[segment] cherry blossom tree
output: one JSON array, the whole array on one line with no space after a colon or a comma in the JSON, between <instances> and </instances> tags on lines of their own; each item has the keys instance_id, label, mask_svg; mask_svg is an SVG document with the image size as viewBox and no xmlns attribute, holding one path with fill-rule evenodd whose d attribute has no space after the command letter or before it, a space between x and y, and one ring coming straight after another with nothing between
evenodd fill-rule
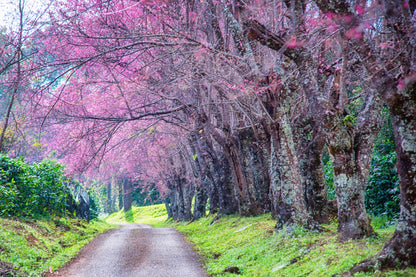
<instances>
[{"instance_id":1,"label":"cherry blossom tree","mask_svg":"<svg viewBox=\"0 0 416 277\"><path fill-rule=\"evenodd\" d=\"M51 11L51 22L39 35L44 47L39 47L37 74L41 88L31 99L34 109L33 116L44 129L44 139L41 144L57 150L57 156L67 163L69 171L79 174L95 167L105 168L106 178L117 177L124 182L125 208L129 207L128 195L133 181L139 179L157 183L166 198L169 215L181 221L204 216L207 200L212 213L250 215L272 212L279 228L294 225L320 230L319 223L328 223L327 195L322 162L323 150L328 148L334 167L334 177L338 206L338 229L341 241L374 235L364 204L364 195L375 138L381 126L381 110L383 103L389 107L394 123L402 199L400 222L393 238L375 259L380 268L397 265L395 257L404 265L413 265L414 243L409 239L414 237L414 164L414 82L414 4L406 1L351 3L343 1L234 1L230 0L184 1L85 1L58 1ZM192 216L191 201L195 195L195 209ZM401 254L402 245L409 254Z\"/></svg>"}]
</instances>

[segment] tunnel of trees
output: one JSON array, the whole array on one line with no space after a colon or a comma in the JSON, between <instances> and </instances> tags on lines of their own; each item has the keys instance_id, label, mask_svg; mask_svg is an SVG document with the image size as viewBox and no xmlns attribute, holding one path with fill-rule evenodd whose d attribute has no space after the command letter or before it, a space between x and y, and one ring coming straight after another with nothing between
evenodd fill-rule
<instances>
[{"instance_id":1,"label":"tunnel of trees","mask_svg":"<svg viewBox=\"0 0 416 277\"><path fill-rule=\"evenodd\" d=\"M128 210L133 205L164 200L170 217L176 220L198 219L209 213L247 216L272 213L279 227L297 225L312 230L321 230L321 224L329 222L331 210L336 209L340 240L357 239L374 235L369 214L384 215L399 221L393 237L376 257L356 266L357 271L376 265L380 268L416 265L416 29L414 1L264 0L211 0L199 1L181 0L57 1L31 12L23 0L18 0L11 27L0 31L0 100L1 122L0 151L12 157L23 155L34 162L50 156L66 164L68 174L81 179L91 175L106 185L102 192L107 213L113 211L116 206Z\"/></svg>"}]
</instances>

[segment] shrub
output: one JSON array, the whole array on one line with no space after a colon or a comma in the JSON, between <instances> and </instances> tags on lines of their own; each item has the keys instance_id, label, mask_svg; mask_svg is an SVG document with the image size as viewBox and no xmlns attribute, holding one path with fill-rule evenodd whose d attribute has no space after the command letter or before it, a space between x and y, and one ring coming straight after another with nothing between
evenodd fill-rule
<instances>
[{"instance_id":1,"label":"shrub","mask_svg":"<svg viewBox=\"0 0 416 277\"><path fill-rule=\"evenodd\" d=\"M66 208L67 198L72 197L66 187L65 174L64 176L63 166L53 161L45 160L39 163L27 164L23 158L11 159L4 155L0 155L0 216L21 216L64 215Z\"/></svg>"},{"instance_id":2,"label":"shrub","mask_svg":"<svg viewBox=\"0 0 416 277\"><path fill-rule=\"evenodd\" d=\"M398 215L400 208L400 201L399 180L397 172L395 168L396 158L396 152L391 152L391 153L383 155L374 154L372 161L372 166L366 192L366 207L368 211L374 215L385 215L390 219Z\"/></svg>"}]
</instances>

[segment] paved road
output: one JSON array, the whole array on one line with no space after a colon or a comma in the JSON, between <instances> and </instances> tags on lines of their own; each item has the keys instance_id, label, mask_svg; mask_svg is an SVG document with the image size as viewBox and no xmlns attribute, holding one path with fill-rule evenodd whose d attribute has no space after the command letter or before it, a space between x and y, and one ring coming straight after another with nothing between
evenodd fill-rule
<instances>
[{"instance_id":1,"label":"paved road","mask_svg":"<svg viewBox=\"0 0 416 277\"><path fill-rule=\"evenodd\" d=\"M197 256L191 249L189 245L177 231L173 229L161 228L152 228L151 226L140 224L123 224L120 229L115 229L100 235L92 242L85 247L81 252L69 265L62 269L46 276L85 277L152 277L206 277L207 275L200 264Z\"/></svg>"}]
</instances>

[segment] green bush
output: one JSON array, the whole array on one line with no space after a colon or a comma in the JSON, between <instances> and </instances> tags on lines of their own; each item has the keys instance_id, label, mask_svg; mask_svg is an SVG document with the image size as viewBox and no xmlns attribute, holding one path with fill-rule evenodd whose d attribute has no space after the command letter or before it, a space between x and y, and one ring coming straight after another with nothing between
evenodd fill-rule
<instances>
[{"instance_id":1,"label":"green bush","mask_svg":"<svg viewBox=\"0 0 416 277\"><path fill-rule=\"evenodd\" d=\"M98 217L100 213L99 198L97 194L92 188L88 188L87 191L89 197L90 203L90 210L89 208L90 214L90 218L91 220L98 219Z\"/></svg>"},{"instance_id":2,"label":"green bush","mask_svg":"<svg viewBox=\"0 0 416 277\"><path fill-rule=\"evenodd\" d=\"M333 176L333 167L332 163L330 159L329 159L325 162L324 167L324 171L326 184L327 186L328 200L335 200L336 198L335 188Z\"/></svg>"},{"instance_id":3,"label":"green bush","mask_svg":"<svg viewBox=\"0 0 416 277\"><path fill-rule=\"evenodd\" d=\"M372 161L372 166L366 192L366 207L368 211L374 215L384 215L391 219L392 218L397 217L400 209L400 201L399 180L397 172L395 169L396 157L396 152L383 155L374 154Z\"/></svg>"},{"instance_id":4,"label":"green bush","mask_svg":"<svg viewBox=\"0 0 416 277\"><path fill-rule=\"evenodd\" d=\"M4 155L0 155L0 216L31 216L54 215L64 215L66 208L67 198L72 197L66 187L65 177L62 165L50 160L45 160L39 163L27 164L23 158L11 159Z\"/></svg>"},{"instance_id":5,"label":"green bush","mask_svg":"<svg viewBox=\"0 0 416 277\"><path fill-rule=\"evenodd\" d=\"M369 213L377 216L382 215L386 217L390 220L398 217L400 206L399 178L395 167L396 161L395 143L391 118L386 107L384 107L382 112L383 116L383 125L378 135L376 140L369 179L366 191L366 207Z\"/></svg>"}]
</instances>

